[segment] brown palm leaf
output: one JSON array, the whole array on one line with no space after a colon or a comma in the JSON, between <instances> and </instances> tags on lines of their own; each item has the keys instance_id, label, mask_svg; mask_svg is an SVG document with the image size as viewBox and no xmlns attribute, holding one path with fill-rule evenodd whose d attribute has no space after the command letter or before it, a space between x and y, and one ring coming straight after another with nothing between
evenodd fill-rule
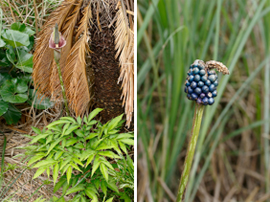
<instances>
[{"instance_id":1,"label":"brown palm leaf","mask_svg":"<svg viewBox=\"0 0 270 202\"><path fill-rule=\"evenodd\" d=\"M90 17L90 10L88 6L84 10L84 15L80 21L78 31L75 37L77 41L72 48L67 58L65 69L63 73L63 76L65 79L67 97L70 102L69 103L70 107L76 112L76 115L80 115L83 114L90 100L90 96L88 84L86 74L86 70L85 65L86 67L85 58L86 52L90 52L88 44L88 40L89 40L87 32L88 28L90 25L89 21Z\"/></svg>"},{"instance_id":2,"label":"brown palm leaf","mask_svg":"<svg viewBox=\"0 0 270 202\"><path fill-rule=\"evenodd\" d=\"M67 16L74 7L76 0L67 0L61 4L61 6L56 9L56 11L51 14L48 20L44 26L38 37L36 41L36 46L34 55L33 60L34 64L33 69L33 78L35 89L37 89L39 94L45 94L46 96L50 96L54 95L58 85L59 79L57 79L57 74L53 67L55 66L53 56L53 50L49 48L49 44L48 44L51 34L52 30L56 23L58 24L60 28L61 28Z\"/></svg>"},{"instance_id":3,"label":"brown palm leaf","mask_svg":"<svg viewBox=\"0 0 270 202\"><path fill-rule=\"evenodd\" d=\"M134 24L127 19L126 9L123 3L118 2L118 7L116 27L114 34L115 36L115 47L117 51L116 56L119 57L120 65L121 67L119 80L118 82L122 81L122 93L123 105L125 105L125 112L127 119L126 125L129 127L132 119L133 107L134 103L134 48L133 50L134 44L134 40L133 25L130 29L130 26Z\"/></svg>"}]
</instances>

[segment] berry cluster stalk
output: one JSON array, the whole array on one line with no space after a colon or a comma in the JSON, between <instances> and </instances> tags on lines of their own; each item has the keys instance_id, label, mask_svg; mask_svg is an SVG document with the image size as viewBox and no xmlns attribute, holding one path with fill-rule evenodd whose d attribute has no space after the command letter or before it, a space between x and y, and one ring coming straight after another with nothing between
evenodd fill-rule
<instances>
[{"instance_id":1,"label":"berry cluster stalk","mask_svg":"<svg viewBox=\"0 0 270 202\"><path fill-rule=\"evenodd\" d=\"M195 150L198 137L200 129L202 118L203 113L204 109L204 106L200 104L196 104L193 121L192 131L191 133L191 137L188 148L184 164L184 170L183 170L180 182L178 191L177 198L176 202L181 202L183 198L184 193L187 185L191 167Z\"/></svg>"}]
</instances>

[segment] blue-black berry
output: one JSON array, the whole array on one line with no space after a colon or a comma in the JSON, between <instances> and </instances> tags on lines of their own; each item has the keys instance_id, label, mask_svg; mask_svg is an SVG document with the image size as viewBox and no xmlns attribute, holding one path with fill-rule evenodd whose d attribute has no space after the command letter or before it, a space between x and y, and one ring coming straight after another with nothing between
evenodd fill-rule
<instances>
[{"instance_id":1,"label":"blue-black berry","mask_svg":"<svg viewBox=\"0 0 270 202\"><path fill-rule=\"evenodd\" d=\"M214 99L217 95L218 77L216 72L207 66L208 62L205 65L203 61L197 60L189 67L188 75L185 84L185 88L184 90L187 94L187 98L191 100L194 100L197 104L210 105L214 104L215 100ZM229 73L228 70L224 69L224 67L219 67L221 68L217 70L227 74ZM217 64L210 61L210 65L214 66L214 64Z\"/></svg>"}]
</instances>

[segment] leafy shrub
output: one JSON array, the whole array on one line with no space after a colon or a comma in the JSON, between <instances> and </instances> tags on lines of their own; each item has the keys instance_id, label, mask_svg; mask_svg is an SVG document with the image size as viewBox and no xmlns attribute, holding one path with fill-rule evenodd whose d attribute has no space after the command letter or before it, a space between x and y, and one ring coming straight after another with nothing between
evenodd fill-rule
<instances>
[{"instance_id":1,"label":"leafy shrub","mask_svg":"<svg viewBox=\"0 0 270 202\"><path fill-rule=\"evenodd\" d=\"M87 201L86 195L94 201L100 201L99 198L103 198L103 202L108 198L108 202L112 201L116 194L126 201L130 201L133 196L134 184L133 186L134 176L134 169L133 162L128 155L128 149L129 145L134 145L133 133L118 133L123 122L122 115L117 117L103 125L99 122L93 119L102 109L98 108L91 112L89 116L82 119L79 117L75 119L71 117L63 117L52 123L42 130L33 127L33 129L38 135L34 137L28 136L32 138L31 145L25 148L27 150L25 154L28 158L28 165L34 168L38 168L34 176L36 178L46 171L49 178L52 170L53 180L55 184L54 189L55 193L62 187L63 196L78 192L72 201ZM55 196L53 200L65 201L64 198L58 199ZM60 180L56 183L60 172L61 174ZM98 193L100 188L103 193ZM126 158L122 157L125 152ZM123 188L124 192L118 190Z\"/></svg>"},{"instance_id":2,"label":"leafy shrub","mask_svg":"<svg viewBox=\"0 0 270 202\"><path fill-rule=\"evenodd\" d=\"M53 105L48 98L42 100L36 98L34 90L29 88L31 80L31 76L33 64L33 55L29 53L32 49L34 44L34 32L28 27L24 24L18 22L11 25L10 29L6 29L0 30L1 35L0 36L0 116L3 116L6 120L8 124L14 124L18 122L21 117L21 113L19 109L14 104L28 102L29 104L33 103L34 107L40 109L44 109L52 106Z\"/></svg>"}]
</instances>

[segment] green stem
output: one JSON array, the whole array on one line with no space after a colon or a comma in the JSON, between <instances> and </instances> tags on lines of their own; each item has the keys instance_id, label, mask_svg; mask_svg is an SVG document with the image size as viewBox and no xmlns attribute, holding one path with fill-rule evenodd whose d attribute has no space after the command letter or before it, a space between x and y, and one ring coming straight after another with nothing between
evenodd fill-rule
<instances>
[{"instance_id":1,"label":"green stem","mask_svg":"<svg viewBox=\"0 0 270 202\"><path fill-rule=\"evenodd\" d=\"M200 129L204 107L203 105L196 104L193 121L192 131L191 133L191 137L188 148L185 160L184 167L181 178L178 191L177 198L176 202L181 202L183 198L184 193L187 185L190 171L192 164L194 154L198 137Z\"/></svg>"},{"instance_id":2,"label":"green stem","mask_svg":"<svg viewBox=\"0 0 270 202\"><path fill-rule=\"evenodd\" d=\"M63 98L66 111L68 116L69 116L69 112L68 103L67 101L66 94L63 81L62 76L61 70L60 66L59 61L55 55L55 57L55 61L57 65L58 72L61 88L62 90L62 94ZM55 54L60 54L58 53L58 52L54 54L57 55ZM55 50L54 52L56 52Z\"/></svg>"}]
</instances>

